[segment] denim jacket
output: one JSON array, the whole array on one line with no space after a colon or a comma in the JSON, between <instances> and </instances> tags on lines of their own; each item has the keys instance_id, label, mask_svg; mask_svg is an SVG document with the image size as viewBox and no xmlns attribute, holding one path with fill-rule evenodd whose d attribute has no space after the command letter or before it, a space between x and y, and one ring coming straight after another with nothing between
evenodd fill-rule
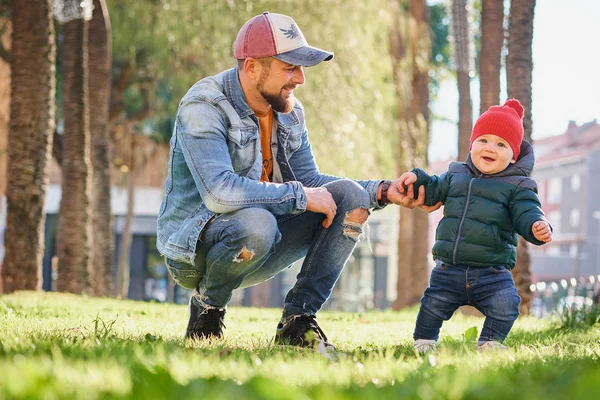
<instances>
[{"instance_id":1,"label":"denim jacket","mask_svg":"<svg viewBox=\"0 0 600 400\"><path fill-rule=\"evenodd\" d=\"M307 199L303 187L318 187L341 178L320 173L312 152L305 123L303 106L298 100L289 114L275 113L278 146L277 159L284 183L280 184L261 182L262 158L258 121L253 111L246 102L236 67L212 77L202 79L190 88L179 104L170 145L170 152L164 197L158 214L157 250L172 261L194 264L196 246L203 228L215 215L232 212L247 207L261 207L276 215L297 214L306 211ZM379 208L376 198L376 192L381 180L356 181L370 193L372 208Z\"/></svg>"}]
</instances>

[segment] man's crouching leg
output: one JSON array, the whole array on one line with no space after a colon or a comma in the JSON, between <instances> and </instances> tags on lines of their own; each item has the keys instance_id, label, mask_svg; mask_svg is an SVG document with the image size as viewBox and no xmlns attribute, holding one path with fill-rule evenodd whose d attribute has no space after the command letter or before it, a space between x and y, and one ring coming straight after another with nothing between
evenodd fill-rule
<instances>
[{"instance_id":1,"label":"man's crouching leg","mask_svg":"<svg viewBox=\"0 0 600 400\"><path fill-rule=\"evenodd\" d=\"M282 319L277 328L276 343L285 343L302 346L313 346L318 343L327 343L327 338L322 330L316 322L316 314L329 297L336 282L358 242L363 236L363 231L369 214L370 198L369 193L354 181L348 180L341 180L325 185L337 204L337 213L331 226L327 229L321 228L316 231L316 236L305 258L295 286L287 293Z\"/></svg>"},{"instance_id":2,"label":"man's crouching leg","mask_svg":"<svg viewBox=\"0 0 600 400\"><path fill-rule=\"evenodd\" d=\"M197 256L204 272L200 281L190 300L190 318L186 332L186 337L207 338L212 337L221 338L224 326L225 307L230 300L234 289L238 288L246 276L256 271L268 258L281 238L275 218L270 212L259 208L247 208L228 214L224 214L215 219L206 227L198 246Z\"/></svg>"}]
</instances>

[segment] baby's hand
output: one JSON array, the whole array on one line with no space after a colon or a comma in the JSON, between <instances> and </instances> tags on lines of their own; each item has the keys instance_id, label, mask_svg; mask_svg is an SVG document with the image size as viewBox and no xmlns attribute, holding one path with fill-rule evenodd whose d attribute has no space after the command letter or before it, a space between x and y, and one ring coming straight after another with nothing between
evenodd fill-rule
<instances>
[{"instance_id":1,"label":"baby's hand","mask_svg":"<svg viewBox=\"0 0 600 400\"><path fill-rule=\"evenodd\" d=\"M403 174L398 179L398 180L400 184L400 192L402 193L406 193L406 190L407 186L416 182L417 178L416 174L412 172L407 172Z\"/></svg>"},{"instance_id":2,"label":"baby's hand","mask_svg":"<svg viewBox=\"0 0 600 400\"><path fill-rule=\"evenodd\" d=\"M532 227L532 233L536 239L543 242L548 243L552 241L552 232L548 223L541 220L534 223Z\"/></svg>"}]
</instances>

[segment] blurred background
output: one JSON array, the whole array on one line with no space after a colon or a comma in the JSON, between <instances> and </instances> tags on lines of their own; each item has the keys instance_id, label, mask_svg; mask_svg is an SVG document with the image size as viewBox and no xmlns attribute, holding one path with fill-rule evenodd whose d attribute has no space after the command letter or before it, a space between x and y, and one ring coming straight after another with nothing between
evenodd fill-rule
<instances>
[{"instance_id":1,"label":"blurred background","mask_svg":"<svg viewBox=\"0 0 600 400\"><path fill-rule=\"evenodd\" d=\"M334 60L306 70L307 83L295 92L305 106L311 143L322 172L361 179L391 179L416 166L441 174L453 160L466 160L472 123L488 107L514 97L525 105L525 138L533 142L536 158L534 173L543 207L554 229L554 242L537 248L520 240L514 277L523 301L521 313L544 317L568 307L587 307L598 301L600 281L600 127L596 119L600 111L599 53L589 44L600 6L592 0L572 0L567 7L559 2L526 0L374 0L367 2L356 0L30 0L0 1L0 292L23 290L63 291L150 301L186 303L190 293L170 281L163 259L156 249L156 219L164 191L170 138L179 99L194 82L234 66L231 46L240 27L248 19L266 10L293 16L310 44L336 52ZM426 286L433 263L431 249L442 210L430 213L388 207L371 215L365 240L357 247L325 308L340 310L399 309L417 304ZM298 264L261 285L235 292L231 305L280 307L300 268Z\"/></svg>"}]
</instances>

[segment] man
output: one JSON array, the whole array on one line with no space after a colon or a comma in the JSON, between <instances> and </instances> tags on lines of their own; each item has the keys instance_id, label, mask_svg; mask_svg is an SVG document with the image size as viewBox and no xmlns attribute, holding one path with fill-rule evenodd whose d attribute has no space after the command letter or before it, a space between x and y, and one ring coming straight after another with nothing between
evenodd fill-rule
<instances>
[{"instance_id":1,"label":"man","mask_svg":"<svg viewBox=\"0 0 600 400\"><path fill-rule=\"evenodd\" d=\"M225 309L234 289L254 285L271 278L301 258L305 258L296 283L286 296L282 318L277 327L276 342L304 346L328 342L316 321L316 313L328 298L343 268L362 234L370 209L382 209L389 201L411 207L422 205L422 196L413 201L412 187L404 194L396 182L378 180L356 181L319 173L309 142L302 104L294 96L293 91L305 82L304 68L333 59L333 53L309 46L294 20L288 16L266 12L249 20L240 30L234 44L234 56L238 61L237 67L197 82L180 101L172 138L165 196L159 212L157 244L175 281L185 288L195 289L190 304L190 317L185 336L192 338L218 338L222 336Z\"/></svg>"}]
</instances>

